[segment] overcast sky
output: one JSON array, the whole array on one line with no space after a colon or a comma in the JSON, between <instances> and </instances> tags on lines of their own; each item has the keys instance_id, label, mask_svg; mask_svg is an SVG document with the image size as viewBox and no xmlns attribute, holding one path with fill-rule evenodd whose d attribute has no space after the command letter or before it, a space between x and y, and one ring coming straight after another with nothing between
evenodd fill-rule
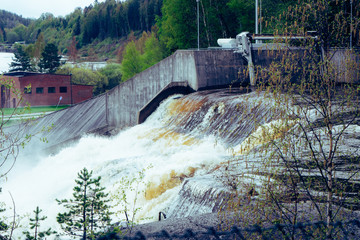
<instances>
[{"instance_id":1,"label":"overcast sky","mask_svg":"<svg viewBox=\"0 0 360 240\"><path fill-rule=\"evenodd\" d=\"M0 0L0 9L15 13L22 16L26 18L36 18L36 19L40 17L42 13L49 12L53 14L57 17L60 16L65 16L74 11L75 8L79 7L83 8L92 4L95 0ZM103 2L106 0L98 0L98 2Z\"/></svg>"}]
</instances>

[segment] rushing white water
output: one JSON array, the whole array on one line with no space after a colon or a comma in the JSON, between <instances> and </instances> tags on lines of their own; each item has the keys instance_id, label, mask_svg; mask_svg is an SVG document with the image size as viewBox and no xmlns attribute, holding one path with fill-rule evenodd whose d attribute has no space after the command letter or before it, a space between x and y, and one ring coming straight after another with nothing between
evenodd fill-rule
<instances>
[{"instance_id":1,"label":"rushing white water","mask_svg":"<svg viewBox=\"0 0 360 240\"><path fill-rule=\"evenodd\" d=\"M274 118L274 114L263 102L263 96L253 93L239 95L233 92L215 91L195 93L184 97L178 96L173 96L163 102L153 114L144 123L122 131L118 135L111 137L84 136L80 141L71 147L65 148L55 155L49 156L37 156L32 153L28 154L24 153L18 160L15 167L8 176L8 180L3 186L3 191L0 195L1 201L7 202L7 208L11 207L11 200L7 193L10 191L15 201L17 214L22 216L33 211L38 206L43 210L42 214L48 216L44 227L50 226L60 232L59 226L56 222L56 214L63 211L57 204L55 199L68 199L72 197L72 193L77 173L85 167L94 171L94 176L102 176L102 185L112 194L117 194L118 184L124 177L136 177L139 172L145 169L143 181L139 184L138 189L141 193L135 205L141 209L137 216L137 220L145 219L149 221L156 220L160 211L174 217L207 212L211 210L222 186L215 178L208 174L214 172L236 152L240 148L241 144L256 128L256 124L263 124ZM129 189L137 187L136 182L125 191L130 203L135 197L135 192ZM180 194L196 198L189 201L181 199ZM122 221L125 216L115 215L114 222ZM212 202L205 203L202 195L206 195ZM22 224L27 228L27 221L23 219ZM121 205L112 211L122 210ZM244 169L248 166L244 164L238 168ZM179 210L174 208L184 208Z\"/></svg>"},{"instance_id":2,"label":"rushing white water","mask_svg":"<svg viewBox=\"0 0 360 240\"><path fill-rule=\"evenodd\" d=\"M21 156L18 160L15 168L11 171L0 195L2 200L7 202L7 206L11 208L11 202L7 192L10 191L15 201L17 214L22 216L27 213L31 213L38 206L43 210L42 214L47 216L46 225L59 230L56 221L56 216L61 210L54 199L71 198L73 189L78 172L85 167L94 171L94 176L102 176L102 185L106 187L107 191L114 193L117 189L116 184L125 176L134 176L145 167L145 179L138 189L147 195L141 193L136 205L141 208L138 218L147 218L147 220L155 220L160 211L165 211L172 204L180 189L181 185L180 179L203 175L215 167L228 156L227 147L223 145L211 135L195 138L190 135L176 133L167 128L166 122L170 114L168 107L173 101L171 97L165 102L142 124L123 131L116 136L110 138L106 137L86 136L75 145L65 149L53 156L35 156L31 155ZM134 193L128 190L130 200ZM26 228L26 221L22 221Z\"/></svg>"}]
</instances>

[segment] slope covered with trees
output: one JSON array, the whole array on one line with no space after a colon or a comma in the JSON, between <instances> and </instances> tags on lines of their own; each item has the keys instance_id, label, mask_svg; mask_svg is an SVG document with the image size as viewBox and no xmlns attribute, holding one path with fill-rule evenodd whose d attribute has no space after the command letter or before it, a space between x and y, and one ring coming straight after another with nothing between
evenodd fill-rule
<instances>
[{"instance_id":1,"label":"slope covered with trees","mask_svg":"<svg viewBox=\"0 0 360 240\"><path fill-rule=\"evenodd\" d=\"M67 53L69 47L75 38L78 50L82 47L84 56L91 55L101 52L106 52L115 55L120 46L132 31L137 38L141 36L142 32L150 32L153 26L157 25L159 29L159 38L169 54L178 48L189 48L196 47L197 31L197 6L196 1L190 0L129 0L125 1L107 0L103 2L96 1L84 9L78 8L65 17L56 17L49 13L45 13L38 19L31 21L23 19L13 23L16 25L3 25L4 32L9 37L0 41L7 42L24 41L35 44L40 34L43 34L44 41L54 43L62 53ZM224 37L234 37L238 33L244 30L254 32L255 3L243 0L201 0L199 4L200 33L201 47L216 46L216 39ZM268 31L265 21L296 1L290 0L262 0L261 16L264 20L262 26L263 31Z\"/></svg>"},{"instance_id":2,"label":"slope covered with trees","mask_svg":"<svg viewBox=\"0 0 360 240\"><path fill-rule=\"evenodd\" d=\"M77 42L77 48L81 48L92 43L99 45L116 45L111 49L107 49L107 51L112 50L116 52L116 46L121 38L126 38L132 31L140 34L144 31L150 31L151 27L155 25L155 20L156 16L161 16L161 12L162 0L129 0L124 2L112 0L108 0L100 3L96 1L92 4L84 9L78 8L68 15L64 17L56 17L49 13L44 13L39 19L32 21L26 25L19 23L15 26L3 26L7 36L12 35L12 38L0 39L4 42L12 43L16 41L25 41L28 43L35 43L40 35L43 33L44 41L53 43L58 46L61 53L67 53L67 48L71 43L74 36Z\"/></svg>"},{"instance_id":3,"label":"slope covered with trees","mask_svg":"<svg viewBox=\"0 0 360 240\"><path fill-rule=\"evenodd\" d=\"M47 44L51 43L58 47L59 53L68 55L70 60L75 62L83 60L93 61L100 60L109 60L113 62L122 63L121 71L122 77L111 82L119 83L146 69L178 49L197 48L197 10L199 9L200 47L217 46L217 39L233 37L243 31L255 32L255 1L237 0L200 0L198 9L196 0L129 0L125 1L109 0L100 3L96 1L84 9L78 8L65 17L56 17L49 13L43 14L39 19L30 21L27 26L19 20L16 26L6 25L2 36L0 33L0 41L11 43L18 41L24 41L28 44L25 50L30 56L33 64L38 65L40 61L42 52ZM292 26L297 28L296 33L301 35L308 31L317 30L322 38L330 39L335 35L327 47L339 46L338 39L342 38L340 47L349 47L350 43L350 34L352 46L359 46L360 32L359 18L360 12L359 1L353 1L352 12L350 2L344 1L340 4L336 4L337 1L330 1L329 7L331 11L325 22L330 23L339 22L338 15L345 19L341 31L335 32L328 31L330 25L320 25L315 21L309 21L301 26L296 21L302 20L288 20L284 14L300 4L298 0L261 0L259 8L259 29L261 33L289 34L294 32ZM108 85L105 80L103 86L109 86L114 84ZM148 40L146 36L151 36Z\"/></svg>"}]
</instances>

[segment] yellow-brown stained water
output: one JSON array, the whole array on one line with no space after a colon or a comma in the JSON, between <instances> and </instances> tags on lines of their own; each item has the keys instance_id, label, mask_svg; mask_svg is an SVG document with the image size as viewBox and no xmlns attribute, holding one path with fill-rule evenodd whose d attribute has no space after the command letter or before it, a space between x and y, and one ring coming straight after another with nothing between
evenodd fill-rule
<instances>
[{"instance_id":1,"label":"yellow-brown stained water","mask_svg":"<svg viewBox=\"0 0 360 240\"><path fill-rule=\"evenodd\" d=\"M192 167L188 167L186 171L187 172L176 172L175 170L171 170L170 174L165 174L161 177L160 182L160 184L158 184L150 183L147 187L145 193L145 198L146 200L150 200L154 198L156 198L162 194L166 191L180 185L185 178L193 177L197 169Z\"/></svg>"},{"instance_id":2,"label":"yellow-brown stained water","mask_svg":"<svg viewBox=\"0 0 360 240\"><path fill-rule=\"evenodd\" d=\"M167 146L181 145L188 146L199 143L200 140L194 138L183 134L178 133L174 131L167 129L163 129L157 128L159 129L152 129L151 131L147 132L146 132L140 136L139 135L139 139L144 138L149 138L153 140L155 142L160 140L165 141L167 142Z\"/></svg>"},{"instance_id":3,"label":"yellow-brown stained water","mask_svg":"<svg viewBox=\"0 0 360 240\"><path fill-rule=\"evenodd\" d=\"M169 113L171 116L176 115L187 113L192 113L198 110L206 103L206 99L198 100L188 99L180 98L182 99L177 99L175 100L171 103L170 104L168 108Z\"/></svg>"}]
</instances>

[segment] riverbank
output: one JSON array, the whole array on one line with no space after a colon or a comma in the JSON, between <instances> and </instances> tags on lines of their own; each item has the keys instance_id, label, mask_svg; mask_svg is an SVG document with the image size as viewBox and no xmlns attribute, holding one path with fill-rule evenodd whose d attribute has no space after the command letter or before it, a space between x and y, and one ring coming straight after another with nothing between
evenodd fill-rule
<instances>
[{"instance_id":1,"label":"riverbank","mask_svg":"<svg viewBox=\"0 0 360 240\"><path fill-rule=\"evenodd\" d=\"M242 209L245 212L227 212L211 213L181 218L174 218L161 221L138 225L136 225L132 228L130 233L126 234L124 238L143 239L187 239L192 236L195 239L231 239L242 236L255 238L264 236L268 239L273 239L279 237L284 237L280 227L274 224L270 225L268 224L262 225L261 218L257 225L247 225L238 216L245 213L252 206L256 204L256 200L254 198L251 203L245 204ZM324 222L320 221L316 212L309 202L299 203L299 211L306 213L298 222L295 227L296 236L308 239L315 239L316 232L323 227ZM334 232L337 232L338 236L345 236L349 239L356 239L360 234L360 226L356 222L360 216L360 212L354 211L344 210L342 220L343 225L337 222L334 227ZM253 217L248 214L247 218ZM304 229L300 228L304 225Z\"/></svg>"}]
</instances>

